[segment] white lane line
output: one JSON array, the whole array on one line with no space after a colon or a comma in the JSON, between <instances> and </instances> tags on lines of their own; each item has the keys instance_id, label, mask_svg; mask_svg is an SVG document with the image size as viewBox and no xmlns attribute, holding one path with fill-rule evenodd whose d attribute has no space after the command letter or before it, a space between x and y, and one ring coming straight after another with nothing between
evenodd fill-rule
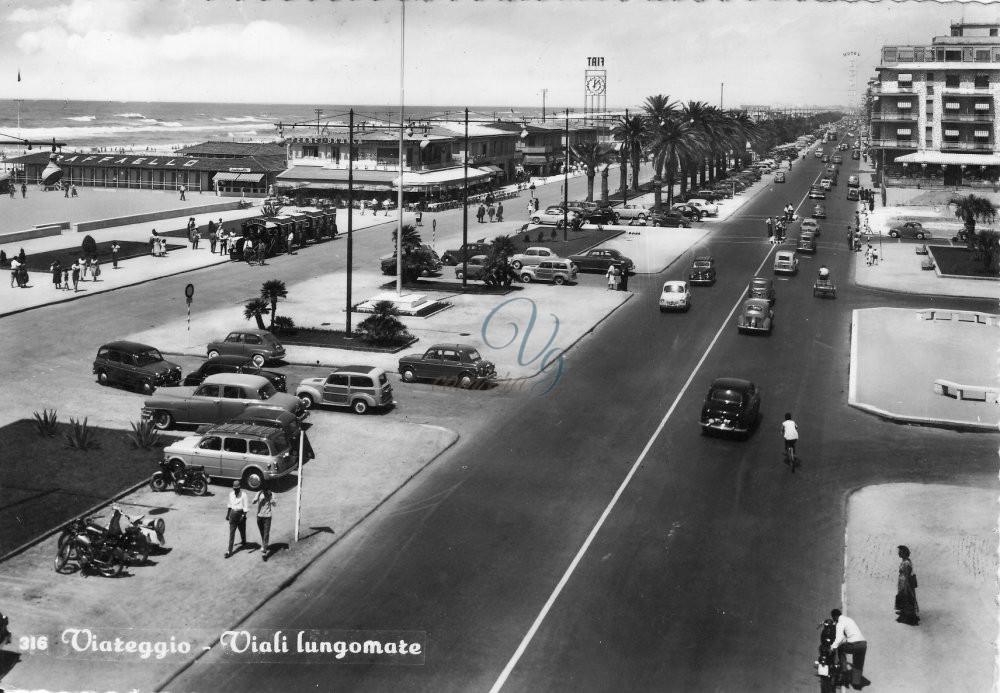
<instances>
[{"instance_id":1,"label":"white lane line","mask_svg":"<svg viewBox=\"0 0 1000 693\"><path fill-rule=\"evenodd\" d=\"M499 693L561 593L625 490L687 390L720 337L724 329L730 326L731 318L744 300L744 296L742 292L689 376L673 402L648 440L641 452L548 598L512 656L491 688L489 693ZM760 273L777 246L773 244L755 272L755 277Z\"/></svg>"}]
</instances>

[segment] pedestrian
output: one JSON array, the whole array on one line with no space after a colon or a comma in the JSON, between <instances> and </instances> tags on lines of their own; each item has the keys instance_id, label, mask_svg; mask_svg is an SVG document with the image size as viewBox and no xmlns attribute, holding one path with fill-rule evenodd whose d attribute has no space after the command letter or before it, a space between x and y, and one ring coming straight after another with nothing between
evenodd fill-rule
<instances>
[{"instance_id":1,"label":"pedestrian","mask_svg":"<svg viewBox=\"0 0 1000 693\"><path fill-rule=\"evenodd\" d=\"M832 609L831 614L832 619L836 625L836 634L835 639L831 645L831 652L836 649L842 659L847 653L852 655L851 685L856 689L860 689L862 685L862 676L867 650L867 643L856 622L838 609Z\"/></svg>"},{"instance_id":2,"label":"pedestrian","mask_svg":"<svg viewBox=\"0 0 1000 693\"><path fill-rule=\"evenodd\" d=\"M872 257L872 265L876 267L879 263L879 255L877 247L872 247L871 253Z\"/></svg>"},{"instance_id":3,"label":"pedestrian","mask_svg":"<svg viewBox=\"0 0 1000 693\"><path fill-rule=\"evenodd\" d=\"M865 252L865 258L867 267L872 265L872 253L873 249L871 243L868 243Z\"/></svg>"},{"instance_id":4,"label":"pedestrian","mask_svg":"<svg viewBox=\"0 0 1000 693\"><path fill-rule=\"evenodd\" d=\"M116 240L113 241L110 249L111 251L113 265L113 269L118 269L118 258L120 251L120 246Z\"/></svg>"},{"instance_id":5,"label":"pedestrian","mask_svg":"<svg viewBox=\"0 0 1000 693\"><path fill-rule=\"evenodd\" d=\"M618 265L618 269L620 278L620 291L628 291L628 281L629 271L626 265L627 264L623 262Z\"/></svg>"},{"instance_id":6,"label":"pedestrian","mask_svg":"<svg viewBox=\"0 0 1000 693\"><path fill-rule=\"evenodd\" d=\"M417 226L422 226L422 207L418 207L416 211L416 222Z\"/></svg>"},{"instance_id":7,"label":"pedestrian","mask_svg":"<svg viewBox=\"0 0 1000 693\"><path fill-rule=\"evenodd\" d=\"M255 258L256 262L261 265L265 264L266 251L266 247L264 239L260 237L255 245L255 252L256 250Z\"/></svg>"},{"instance_id":8,"label":"pedestrian","mask_svg":"<svg viewBox=\"0 0 1000 693\"><path fill-rule=\"evenodd\" d=\"M532 197L527 203L527 212L530 219L531 216L535 211L534 208L534 201Z\"/></svg>"},{"instance_id":9,"label":"pedestrian","mask_svg":"<svg viewBox=\"0 0 1000 693\"><path fill-rule=\"evenodd\" d=\"M287 250L288 254L292 255L296 254L292 251L294 239L294 232L290 229L286 238L286 242Z\"/></svg>"},{"instance_id":10,"label":"pedestrian","mask_svg":"<svg viewBox=\"0 0 1000 693\"><path fill-rule=\"evenodd\" d=\"M503 206L502 202L498 202L496 212L496 222L503 222Z\"/></svg>"},{"instance_id":11,"label":"pedestrian","mask_svg":"<svg viewBox=\"0 0 1000 693\"><path fill-rule=\"evenodd\" d=\"M73 288L74 292L78 292L78 285L80 278L81 269L79 263L74 263L72 266L72 276Z\"/></svg>"},{"instance_id":12,"label":"pedestrian","mask_svg":"<svg viewBox=\"0 0 1000 693\"><path fill-rule=\"evenodd\" d=\"M67 198L69 197L69 188L68 184L63 186L64 192L64 197Z\"/></svg>"},{"instance_id":13,"label":"pedestrian","mask_svg":"<svg viewBox=\"0 0 1000 693\"><path fill-rule=\"evenodd\" d=\"M248 494L243 493L239 481L233 481L232 490L229 495L226 517L229 527L228 548L224 558L228 558L234 553L233 546L236 531L239 531L241 544L240 549L244 548L246 541L246 516L249 509L249 499Z\"/></svg>"},{"instance_id":14,"label":"pedestrian","mask_svg":"<svg viewBox=\"0 0 1000 693\"><path fill-rule=\"evenodd\" d=\"M22 182L20 190L21 190L22 198L26 198L26 194L27 188L26 184Z\"/></svg>"},{"instance_id":15,"label":"pedestrian","mask_svg":"<svg viewBox=\"0 0 1000 693\"><path fill-rule=\"evenodd\" d=\"M382 205L385 211L385 215L388 216L390 209L392 205L392 201L390 198L386 198L382 201Z\"/></svg>"},{"instance_id":16,"label":"pedestrian","mask_svg":"<svg viewBox=\"0 0 1000 693\"><path fill-rule=\"evenodd\" d=\"M869 198L869 211L873 211L874 209L875 204L874 200L874 196L872 193Z\"/></svg>"},{"instance_id":17,"label":"pedestrian","mask_svg":"<svg viewBox=\"0 0 1000 693\"><path fill-rule=\"evenodd\" d=\"M776 244L782 242L784 235L784 222L780 219L776 219L775 224L775 228L774 241Z\"/></svg>"},{"instance_id":18,"label":"pedestrian","mask_svg":"<svg viewBox=\"0 0 1000 693\"><path fill-rule=\"evenodd\" d=\"M200 237L200 232L198 229L194 229L192 236L192 249L198 249L201 236Z\"/></svg>"},{"instance_id":19,"label":"pedestrian","mask_svg":"<svg viewBox=\"0 0 1000 693\"><path fill-rule=\"evenodd\" d=\"M53 284L57 290L61 288L62 269L61 264L58 259L55 259L50 266L50 270Z\"/></svg>"},{"instance_id":20,"label":"pedestrian","mask_svg":"<svg viewBox=\"0 0 1000 693\"><path fill-rule=\"evenodd\" d=\"M267 562L269 555L269 539L273 508L275 507L276 502L270 489L266 488L261 488L253 499L253 503L256 507L257 511L257 524L261 539L262 548L261 551L262 561Z\"/></svg>"},{"instance_id":21,"label":"pedestrian","mask_svg":"<svg viewBox=\"0 0 1000 693\"><path fill-rule=\"evenodd\" d=\"M896 550L901 561L898 571L897 590L894 607L897 618L897 622L915 626L919 624L919 608L915 593L918 584L910 557L910 551L906 545L899 545Z\"/></svg>"},{"instance_id":22,"label":"pedestrian","mask_svg":"<svg viewBox=\"0 0 1000 693\"><path fill-rule=\"evenodd\" d=\"M610 264L606 274L608 282L607 290L612 291L616 291L619 283L619 276L617 266L613 264Z\"/></svg>"},{"instance_id":23,"label":"pedestrian","mask_svg":"<svg viewBox=\"0 0 1000 693\"><path fill-rule=\"evenodd\" d=\"M488 206L487 213L489 218L489 222L493 224L496 213L495 207L492 203Z\"/></svg>"},{"instance_id":24,"label":"pedestrian","mask_svg":"<svg viewBox=\"0 0 1000 693\"><path fill-rule=\"evenodd\" d=\"M10 262L11 276L11 280L10 285L13 289L19 281L19 269L21 265L17 258L12 258Z\"/></svg>"},{"instance_id":25,"label":"pedestrian","mask_svg":"<svg viewBox=\"0 0 1000 693\"><path fill-rule=\"evenodd\" d=\"M70 197L74 198L78 197L78 192L76 187L75 184L71 184L70 188L71 192Z\"/></svg>"},{"instance_id":26,"label":"pedestrian","mask_svg":"<svg viewBox=\"0 0 1000 693\"><path fill-rule=\"evenodd\" d=\"M69 289L70 275L70 270L68 267L62 269L62 284L60 288L67 290Z\"/></svg>"},{"instance_id":27,"label":"pedestrian","mask_svg":"<svg viewBox=\"0 0 1000 693\"><path fill-rule=\"evenodd\" d=\"M214 254L216 253L217 243L217 235L214 229L209 232L210 253Z\"/></svg>"},{"instance_id":28,"label":"pedestrian","mask_svg":"<svg viewBox=\"0 0 1000 693\"><path fill-rule=\"evenodd\" d=\"M249 238L245 238L243 248L243 257L248 265L252 265L254 260L253 240Z\"/></svg>"},{"instance_id":29,"label":"pedestrian","mask_svg":"<svg viewBox=\"0 0 1000 693\"><path fill-rule=\"evenodd\" d=\"M768 216L765 221L767 233L767 237L769 242L773 243L773 222L772 217Z\"/></svg>"},{"instance_id":30,"label":"pedestrian","mask_svg":"<svg viewBox=\"0 0 1000 693\"><path fill-rule=\"evenodd\" d=\"M849 252L854 250L854 235L849 224L847 226L847 244Z\"/></svg>"},{"instance_id":31,"label":"pedestrian","mask_svg":"<svg viewBox=\"0 0 1000 693\"><path fill-rule=\"evenodd\" d=\"M89 262L89 270L92 277L92 281L97 282L101 272L100 268L99 261L96 257L92 257Z\"/></svg>"},{"instance_id":32,"label":"pedestrian","mask_svg":"<svg viewBox=\"0 0 1000 693\"><path fill-rule=\"evenodd\" d=\"M180 201L185 201L186 199L185 195L186 191L186 187L182 184L179 188L180 197Z\"/></svg>"},{"instance_id":33,"label":"pedestrian","mask_svg":"<svg viewBox=\"0 0 1000 693\"><path fill-rule=\"evenodd\" d=\"M80 281L86 281L87 276L88 264L87 260L83 257L79 257L78 264L80 268Z\"/></svg>"},{"instance_id":34,"label":"pedestrian","mask_svg":"<svg viewBox=\"0 0 1000 693\"><path fill-rule=\"evenodd\" d=\"M486 210L485 206L481 202L476 213L478 223L484 223L484 218L486 214Z\"/></svg>"},{"instance_id":35,"label":"pedestrian","mask_svg":"<svg viewBox=\"0 0 1000 693\"><path fill-rule=\"evenodd\" d=\"M226 255L228 246L229 235L227 231L220 226L219 229L219 249L220 255Z\"/></svg>"}]
</instances>

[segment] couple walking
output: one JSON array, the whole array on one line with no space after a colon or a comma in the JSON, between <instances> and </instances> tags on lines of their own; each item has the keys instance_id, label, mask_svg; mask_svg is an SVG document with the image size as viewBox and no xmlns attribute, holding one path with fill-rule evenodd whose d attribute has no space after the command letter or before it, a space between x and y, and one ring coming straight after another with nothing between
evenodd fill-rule
<instances>
[{"instance_id":1,"label":"couple walking","mask_svg":"<svg viewBox=\"0 0 1000 693\"><path fill-rule=\"evenodd\" d=\"M261 539L261 557L265 563L269 557L269 539L272 515L276 502L270 489L262 487L251 501L247 493L242 491L240 481L234 481L232 490L229 495L226 517L229 527L228 549L224 557L228 558L234 554L233 545L236 532L240 534L241 550L246 544L246 517L252 503L256 508L257 523Z\"/></svg>"},{"instance_id":2,"label":"couple walking","mask_svg":"<svg viewBox=\"0 0 1000 693\"><path fill-rule=\"evenodd\" d=\"M607 290L612 291L627 291L628 281L628 271L623 264L611 264L608 268L606 275L608 281Z\"/></svg>"}]
</instances>

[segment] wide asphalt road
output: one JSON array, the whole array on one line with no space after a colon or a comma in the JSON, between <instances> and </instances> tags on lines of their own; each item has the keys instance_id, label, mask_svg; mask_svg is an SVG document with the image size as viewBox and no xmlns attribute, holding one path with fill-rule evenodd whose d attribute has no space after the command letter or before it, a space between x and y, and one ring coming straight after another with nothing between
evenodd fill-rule
<instances>
[{"instance_id":1,"label":"wide asphalt road","mask_svg":"<svg viewBox=\"0 0 1000 693\"><path fill-rule=\"evenodd\" d=\"M820 620L840 601L846 493L867 484L905 481L992 484L994 438L889 424L846 407L851 309L876 305L987 307L979 302L880 294L851 287L844 231L854 212L844 198L850 159L827 205L830 216L816 259L804 259L799 277L777 280L776 329L770 338L737 335L732 314L751 275L771 276L773 249L764 239L763 217L801 199L821 168L818 160L797 161L788 183L763 192L719 228L697 252L712 252L721 275L715 287L697 289L690 314L661 315L655 306L661 281L685 276L687 257L660 276L633 279L636 296L572 351L563 380L544 398L521 393L455 393L472 413L488 397L503 396L506 405L487 431L461 442L333 549L270 604L241 625L266 637L270 629L320 629L333 640L355 630L362 640L406 631L425 646L419 664L395 666L385 660L340 661L329 655L255 665L266 657L226 657L216 649L164 687L171 691L490 691L801 691L816 684L811 672ZM701 401L712 378L725 375L754 379L763 390L763 417L759 430L746 441L701 436L697 422ZM791 410L800 426L802 466L794 476L782 463L778 423ZM834 301L812 298L811 283L820 260L829 266L841 289ZM962 469L949 463L961 448Z\"/></svg>"}]
</instances>

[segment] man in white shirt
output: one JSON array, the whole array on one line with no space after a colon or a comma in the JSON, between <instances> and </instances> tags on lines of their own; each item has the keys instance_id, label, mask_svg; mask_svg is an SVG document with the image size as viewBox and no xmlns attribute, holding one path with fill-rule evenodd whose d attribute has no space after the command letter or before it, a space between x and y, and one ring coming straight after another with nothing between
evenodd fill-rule
<instances>
[{"instance_id":1,"label":"man in white shirt","mask_svg":"<svg viewBox=\"0 0 1000 693\"><path fill-rule=\"evenodd\" d=\"M232 490L229 495L226 518L229 524L229 537L228 548L224 558L229 558L233 553L233 544L236 531L239 531L241 542L241 550L246 544L246 517L250 507L250 502L248 494L242 492L240 482L234 481Z\"/></svg>"},{"instance_id":2,"label":"man in white shirt","mask_svg":"<svg viewBox=\"0 0 1000 693\"><path fill-rule=\"evenodd\" d=\"M862 687L862 675L867 649L867 643L855 621L851 618L842 614L838 608L831 611L831 616L836 625L836 634L835 639L831 646L831 651L836 650L842 658L847 654L852 654L852 659L851 686L859 691Z\"/></svg>"},{"instance_id":3,"label":"man in white shirt","mask_svg":"<svg viewBox=\"0 0 1000 693\"><path fill-rule=\"evenodd\" d=\"M791 413L786 413L783 421L781 424L781 430L786 449L791 448L793 457L796 453L796 444L799 437L798 433L797 426L792 417ZM787 459L785 464L788 464Z\"/></svg>"}]
</instances>

